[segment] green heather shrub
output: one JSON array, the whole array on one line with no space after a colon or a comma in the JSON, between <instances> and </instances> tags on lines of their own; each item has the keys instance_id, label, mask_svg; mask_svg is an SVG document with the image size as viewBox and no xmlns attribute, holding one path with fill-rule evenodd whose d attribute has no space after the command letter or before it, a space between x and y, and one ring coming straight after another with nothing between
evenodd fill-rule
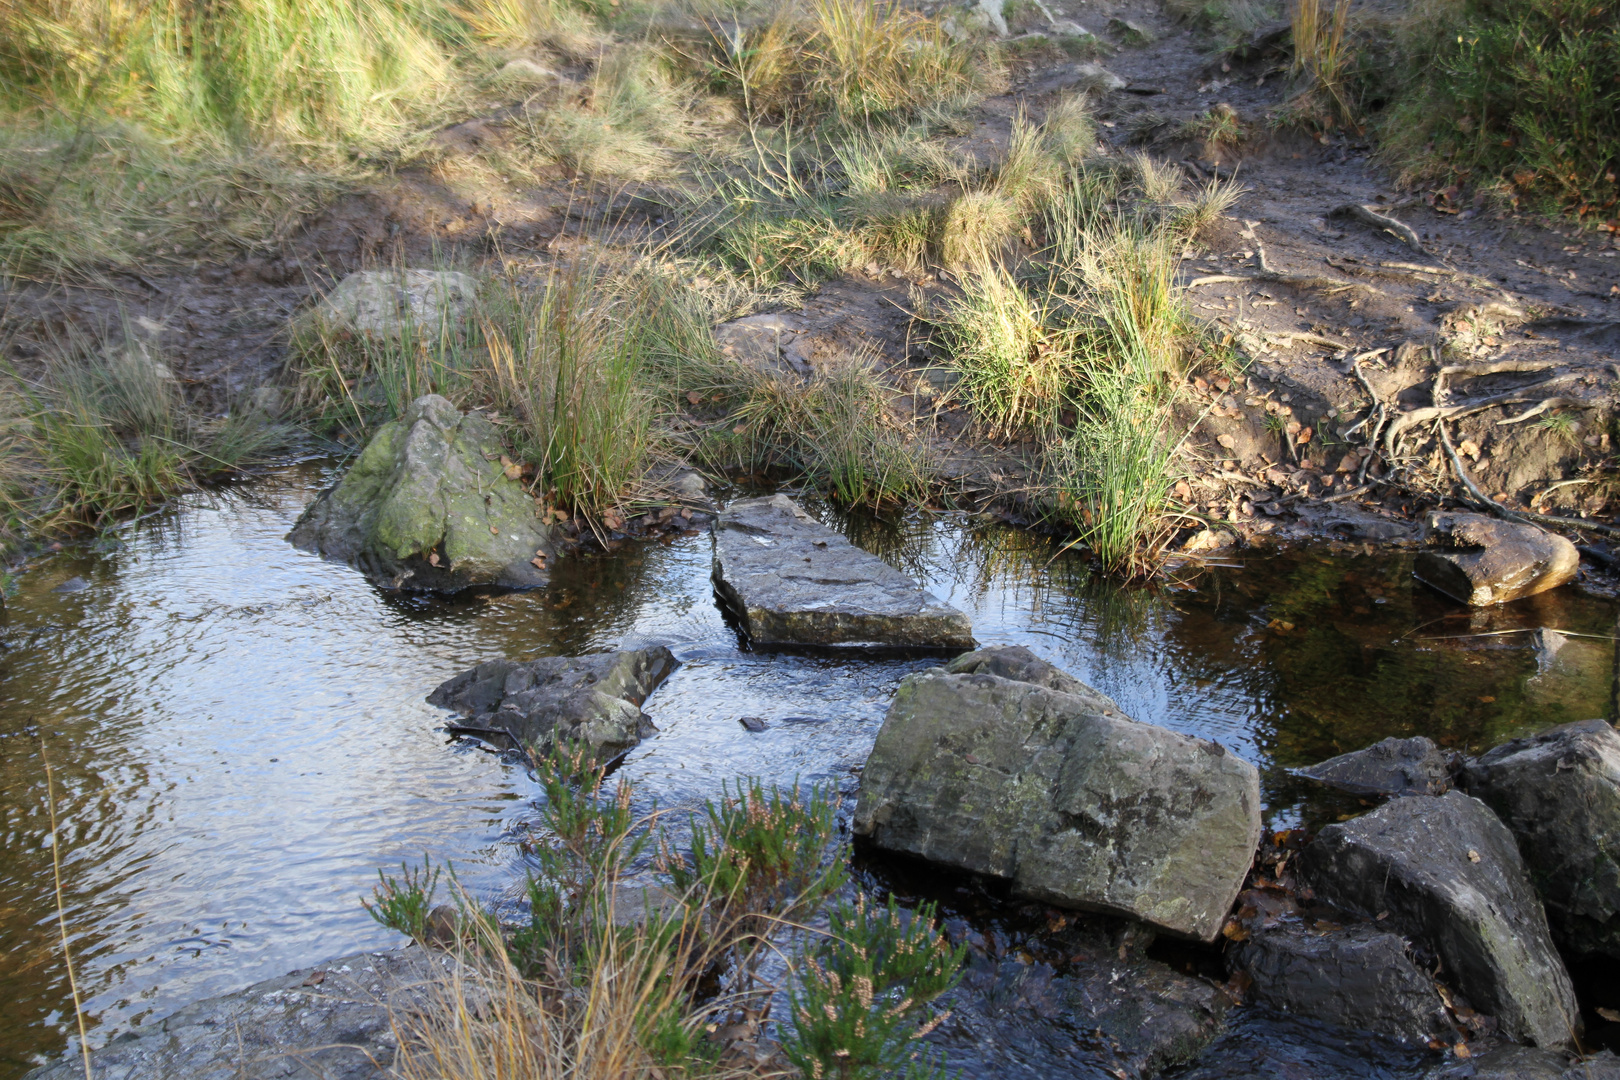
<instances>
[{"instance_id":1,"label":"green heather shrub","mask_svg":"<svg viewBox=\"0 0 1620 1080\"><path fill-rule=\"evenodd\" d=\"M1433 0L1420 8L1405 31L1401 65L1407 77L1383 129L1385 145L1407 182L1455 179L1499 191L1518 205L1553 207L1612 220L1620 213L1620 2L1603 0Z\"/></svg>"}]
</instances>

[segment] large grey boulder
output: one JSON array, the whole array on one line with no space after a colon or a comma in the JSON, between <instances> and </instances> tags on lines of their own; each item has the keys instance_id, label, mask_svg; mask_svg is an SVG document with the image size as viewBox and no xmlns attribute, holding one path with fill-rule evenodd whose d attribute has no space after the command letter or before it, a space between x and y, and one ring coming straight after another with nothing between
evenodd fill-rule
<instances>
[{"instance_id":1,"label":"large grey boulder","mask_svg":"<svg viewBox=\"0 0 1620 1080\"><path fill-rule=\"evenodd\" d=\"M1425 520L1422 541L1426 548L1415 557L1414 576L1442 593L1473 606L1499 604L1552 589L1574 580L1579 566L1579 553L1569 540L1534 526L1476 514L1432 511Z\"/></svg>"},{"instance_id":2,"label":"large grey boulder","mask_svg":"<svg viewBox=\"0 0 1620 1080\"><path fill-rule=\"evenodd\" d=\"M401 419L382 425L340 482L313 500L287 537L296 546L357 567L388 587L430 591L452 591L479 583L531 588L548 582L544 561L554 548L548 530L539 519L534 501L501 464L502 443L494 426L477 414L463 414L441 396L427 395L412 402Z\"/></svg>"},{"instance_id":3,"label":"large grey boulder","mask_svg":"<svg viewBox=\"0 0 1620 1080\"><path fill-rule=\"evenodd\" d=\"M677 666L669 649L659 646L646 649L571 657L551 657L519 662L505 659L489 660L444 682L427 697L430 704L454 710L467 719L466 727L489 734L502 733L517 745L545 752L557 741L587 744L598 756L607 757L632 748L655 728L640 706Z\"/></svg>"},{"instance_id":4,"label":"large grey boulder","mask_svg":"<svg viewBox=\"0 0 1620 1080\"><path fill-rule=\"evenodd\" d=\"M1576 954L1602 953L1620 960L1620 733L1602 719L1563 725L1498 747L1471 763L1465 776L1469 792L1490 806L1515 837L1546 910L1553 933L1566 950Z\"/></svg>"},{"instance_id":5,"label":"large grey boulder","mask_svg":"<svg viewBox=\"0 0 1620 1080\"><path fill-rule=\"evenodd\" d=\"M1420 736L1407 739L1387 738L1371 746L1331 758L1312 766L1296 770L1296 774L1354 795L1365 796L1441 795L1452 787L1454 775L1461 767L1461 754L1441 750L1431 739Z\"/></svg>"},{"instance_id":6,"label":"large grey boulder","mask_svg":"<svg viewBox=\"0 0 1620 1080\"><path fill-rule=\"evenodd\" d=\"M1483 803L1456 790L1441 796L1398 798L1361 817L1328 826L1297 857L1298 874L1322 901L1369 918L1383 917L1391 928L1423 943L1441 957L1445 977L1480 1010L1496 1016L1505 1035L1549 1048L1569 1047L1580 1027L1579 1012L1568 973L1551 940L1546 917L1530 883L1512 835Z\"/></svg>"},{"instance_id":7,"label":"large grey boulder","mask_svg":"<svg viewBox=\"0 0 1620 1080\"><path fill-rule=\"evenodd\" d=\"M391 1075L397 1044L393 1016L419 1011L435 998L433 987L454 960L413 947L396 951L357 954L254 984L241 991L193 1003L160 1022L143 1025L90 1054L91 1073L100 1080L381 1080ZM84 1063L77 1054L27 1073L24 1080L84 1080Z\"/></svg>"},{"instance_id":8,"label":"large grey boulder","mask_svg":"<svg viewBox=\"0 0 1620 1080\"><path fill-rule=\"evenodd\" d=\"M1227 954L1229 965L1252 979L1249 995L1260 1004L1318 1021L1377 1033L1408 1043L1424 1046L1431 1038L1451 1032L1441 999L1432 979L1409 957L1405 939L1374 924L1358 924L1322 931L1295 924L1266 929L1230 947Z\"/></svg>"},{"instance_id":9,"label":"large grey boulder","mask_svg":"<svg viewBox=\"0 0 1620 1080\"><path fill-rule=\"evenodd\" d=\"M1425 1074L1425 1080L1620 1080L1620 1058L1606 1050L1585 1059L1571 1057L1563 1053L1521 1046L1506 1045L1491 1050L1477 1057L1438 1066Z\"/></svg>"},{"instance_id":10,"label":"large grey boulder","mask_svg":"<svg viewBox=\"0 0 1620 1080\"><path fill-rule=\"evenodd\" d=\"M880 847L1011 880L1016 893L1060 905L1128 916L1185 937L1209 941L1215 938L1250 866L1260 832L1258 774L1254 767L1213 743L1129 719L1110 700L1019 648L984 649L902 681L864 771L853 828Z\"/></svg>"},{"instance_id":11,"label":"large grey boulder","mask_svg":"<svg viewBox=\"0 0 1620 1080\"><path fill-rule=\"evenodd\" d=\"M348 275L329 293L316 310L316 316L330 326L364 336L395 340L408 333L423 338L436 339L443 325L460 321L477 297L477 280L463 272L410 269L396 270L357 271Z\"/></svg>"},{"instance_id":12,"label":"large grey boulder","mask_svg":"<svg viewBox=\"0 0 1620 1080\"><path fill-rule=\"evenodd\" d=\"M716 523L713 577L718 595L736 613L752 643L763 645L870 644L968 649L975 645L968 616L941 601L882 560L859 549L841 535L817 522L785 495L736 501L720 514Z\"/></svg>"}]
</instances>

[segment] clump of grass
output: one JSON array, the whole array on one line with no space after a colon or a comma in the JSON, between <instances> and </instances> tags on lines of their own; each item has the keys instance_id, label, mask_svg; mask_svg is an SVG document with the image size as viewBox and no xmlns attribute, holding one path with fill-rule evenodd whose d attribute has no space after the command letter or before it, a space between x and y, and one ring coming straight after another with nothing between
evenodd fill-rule
<instances>
[{"instance_id":1,"label":"clump of grass","mask_svg":"<svg viewBox=\"0 0 1620 1080\"><path fill-rule=\"evenodd\" d=\"M711 62L714 80L737 97L751 120L765 121L826 119L865 126L877 121L908 119L927 106L977 89L984 79L972 47L952 41L938 20L919 15L896 4L874 4L851 0L815 0L804 13L785 7L771 23L756 31L718 38Z\"/></svg>"},{"instance_id":2,"label":"clump of grass","mask_svg":"<svg viewBox=\"0 0 1620 1080\"><path fill-rule=\"evenodd\" d=\"M402 413L411 401L426 393L442 394L460 407L490 409L505 421L508 442L541 493L553 502L595 517L616 505L645 470L655 442L654 411L646 388L650 356L665 301L610 263L585 256L532 277L514 272L484 283L476 302L463 312L446 305L438 325L420 326L405 318L394 335L356 334L342 322L319 314L301 323L294 343L302 358L301 397L331 426L345 426L359 434Z\"/></svg>"},{"instance_id":3,"label":"clump of grass","mask_svg":"<svg viewBox=\"0 0 1620 1080\"><path fill-rule=\"evenodd\" d=\"M1229 48L1238 44L1258 30L1276 20L1282 11L1274 0L1171 0L1167 7L1176 17L1210 34L1223 47Z\"/></svg>"},{"instance_id":4,"label":"clump of grass","mask_svg":"<svg viewBox=\"0 0 1620 1080\"><path fill-rule=\"evenodd\" d=\"M1325 127L1357 125L1358 119L1351 78L1356 58L1348 35L1350 0L1337 0L1329 11L1321 0L1291 0L1289 13L1293 48L1292 73L1299 87L1282 112L1282 116L1295 122L1309 122Z\"/></svg>"},{"instance_id":5,"label":"clump of grass","mask_svg":"<svg viewBox=\"0 0 1620 1080\"><path fill-rule=\"evenodd\" d=\"M10 482L0 484L5 514L19 528L47 534L80 525L92 525L151 507L214 476L265 461L290 443L293 432L251 409L236 410L223 419L205 419L188 406L177 381L154 345L127 329L119 337L58 343L31 372L7 371L5 396L11 407L6 454Z\"/></svg>"},{"instance_id":6,"label":"clump of grass","mask_svg":"<svg viewBox=\"0 0 1620 1080\"><path fill-rule=\"evenodd\" d=\"M1073 342L1054 306L1033 296L1000 265L987 264L964 281L962 295L948 303L940 321L943 340L960 379L960 390L993 437L1045 432L1054 423L1065 402L1066 393L1077 373Z\"/></svg>"},{"instance_id":7,"label":"clump of grass","mask_svg":"<svg viewBox=\"0 0 1620 1080\"><path fill-rule=\"evenodd\" d=\"M1218 104L1196 117L1184 122L1177 131L1181 138L1200 140L1211 145L1221 147L1234 147L1241 143L1244 137L1244 130L1236 112L1230 105Z\"/></svg>"},{"instance_id":8,"label":"clump of grass","mask_svg":"<svg viewBox=\"0 0 1620 1080\"><path fill-rule=\"evenodd\" d=\"M1612 219L1620 215L1620 5L1613 0L1530 0L1514 6L1476 0L1434 0L1419 7L1403 30L1398 93L1382 129L1386 153L1401 166L1404 183L1452 179L1499 191L1517 205Z\"/></svg>"}]
</instances>

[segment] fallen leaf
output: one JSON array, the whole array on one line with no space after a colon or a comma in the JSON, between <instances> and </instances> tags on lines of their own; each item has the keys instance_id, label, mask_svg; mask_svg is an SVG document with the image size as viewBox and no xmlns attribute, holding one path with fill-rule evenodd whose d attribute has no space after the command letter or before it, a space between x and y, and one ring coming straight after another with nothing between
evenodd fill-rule
<instances>
[{"instance_id":1,"label":"fallen leaf","mask_svg":"<svg viewBox=\"0 0 1620 1080\"><path fill-rule=\"evenodd\" d=\"M689 403L695 406L701 404L704 399L703 395L695 391L687 391L685 396Z\"/></svg>"},{"instance_id":2,"label":"fallen leaf","mask_svg":"<svg viewBox=\"0 0 1620 1080\"><path fill-rule=\"evenodd\" d=\"M317 986L324 982L327 973L323 970L318 970L312 972L302 983L303 986Z\"/></svg>"},{"instance_id":3,"label":"fallen leaf","mask_svg":"<svg viewBox=\"0 0 1620 1080\"><path fill-rule=\"evenodd\" d=\"M499 531L497 527L493 525L489 525L489 530L492 535L499 535Z\"/></svg>"},{"instance_id":4,"label":"fallen leaf","mask_svg":"<svg viewBox=\"0 0 1620 1080\"><path fill-rule=\"evenodd\" d=\"M1604 1007L1597 1007L1595 1010L1598 1016L1607 1021L1615 1023L1620 1023L1620 1010L1611 1009Z\"/></svg>"},{"instance_id":5,"label":"fallen leaf","mask_svg":"<svg viewBox=\"0 0 1620 1080\"><path fill-rule=\"evenodd\" d=\"M430 552L428 558L430 565L436 567L440 565L440 560L437 552Z\"/></svg>"},{"instance_id":6,"label":"fallen leaf","mask_svg":"<svg viewBox=\"0 0 1620 1080\"><path fill-rule=\"evenodd\" d=\"M1471 1058L1472 1054L1465 1042L1459 1042L1453 1047L1453 1051L1456 1056L1461 1059Z\"/></svg>"},{"instance_id":7,"label":"fallen leaf","mask_svg":"<svg viewBox=\"0 0 1620 1080\"><path fill-rule=\"evenodd\" d=\"M1471 862L1476 863L1480 862L1481 858L1480 854L1476 850L1470 849L1467 853L1468 858Z\"/></svg>"},{"instance_id":8,"label":"fallen leaf","mask_svg":"<svg viewBox=\"0 0 1620 1080\"><path fill-rule=\"evenodd\" d=\"M541 570L545 570L546 568L544 561L538 557L530 559L531 564Z\"/></svg>"},{"instance_id":9,"label":"fallen leaf","mask_svg":"<svg viewBox=\"0 0 1620 1080\"><path fill-rule=\"evenodd\" d=\"M1298 433L1297 442L1301 445L1307 444L1311 441L1313 434L1313 429L1307 426L1302 428Z\"/></svg>"},{"instance_id":10,"label":"fallen leaf","mask_svg":"<svg viewBox=\"0 0 1620 1080\"><path fill-rule=\"evenodd\" d=\"M1488 695L1483 695L1478 697L1478 701L1485 704L1495 703L1496 699L1494 696Z\"/></svg>"},{"instance_id":11,"label":"fallen leaf","mask_svg":"<svg viewBox=\"0 0 1620 1080\"><path fill-rule=\"evenodd\" d=\"M738 424L732 429L732 433L736 435L741 435L745 433L747 429L745 424Z\"/></svg>"},{"instance_id":12,"label":"fallen leaf","mask_svg":"<svg viewBox=\"0 0 1620 1080\"><path fill-rule=\"evenodd\" d=\"M508 479L515 480L520 479L523 473L523 469L521 465L514 462L503 454L500 458L504 474Z\"/></svg>"},{"instance_id":13,"label":"fallen leaf","mask_svg":"<svg viewBox=\"0 0 1620 1080\"><path fill-rule=\"evenodd\" d=\"M1231 434L1222 434L1217 437L1217 442L1224 448L1233 450L1236 446L1236 440Z\"/></svg>"}]
</instances>

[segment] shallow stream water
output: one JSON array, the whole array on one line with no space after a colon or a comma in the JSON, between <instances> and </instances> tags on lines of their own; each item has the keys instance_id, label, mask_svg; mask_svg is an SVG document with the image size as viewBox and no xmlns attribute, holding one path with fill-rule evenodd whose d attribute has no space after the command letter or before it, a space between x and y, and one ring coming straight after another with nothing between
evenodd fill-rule
<instances>
[{"instance_id":1,"label":"shallow stream water","mask_svg":"<svg viewBox=\"0 0 1620 1080\"><path fill-rule=\"evenodd\" d=\"M95 1044L189 1002L341 954L396 943L359 906L378 872L424 856L454 863L463 883L492 900L512 895L524 869L518 842L534 817L535 787L520 767L438 730L448 717L422 700L437 683L478 661L666 643L682 665L645 706L660 728L622 766L641 797L665 807L696 804L737 775L851 785L900 677L935 661L745 652L713 602L707 534L564 562L545 592L441 600L403 596L374 589L354 571L293 550L282 538L327 471L307 465L225 491L202 494L96 544L35 561L8 596L0 668L0 1039L0 1080L9 1080L68 1045L74 1024L53 890L52 840L59 838L66 928ZM957 515L912 515L897 524L823 514L970 615L981 643L1023 643L1116 699L1134 717L1219 741L1260 766L1271 825L1318 824L1345 811L1289 777L1286 770L1392 735L1427 734L1456 749L1480 749L1535 727L1610 713L1615 607L1568 589L1487 613L1468 613L1412 584L1407 556L1342 546L1231 558L1167 588L1125 588L1097 577L1042 538ZM1311 1049L1322 1033L1252 1012L1240 1014L1206 1069L1267 1053L1311 1076L1409 1076L1417 1059L1337 1047ZM1539 626L1595 636L1560 640L1521 632ZM51 829L45 765L54 777L59 829ZM768 718L769 730L751 734L737 722L744 715ZM1063 1073L1043 1066L1035 1039L1031 1075Z\"/></svg>"}]
</instances>

